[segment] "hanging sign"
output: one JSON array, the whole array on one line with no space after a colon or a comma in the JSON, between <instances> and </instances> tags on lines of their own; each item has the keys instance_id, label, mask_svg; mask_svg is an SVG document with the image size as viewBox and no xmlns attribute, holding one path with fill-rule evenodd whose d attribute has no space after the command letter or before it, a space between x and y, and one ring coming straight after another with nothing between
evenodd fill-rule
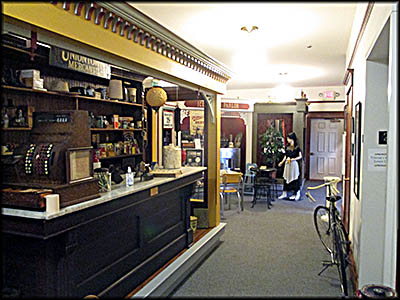
<instances>
[{"instance_id":1,"label":"hanging sign","mask_svg":"<svg viewBox=\"0 0 400 300\"><path fill-rule=\"evenodd\" d=\"M190 120L190 134L194 136L194 135L198 134L202 135L203 134L204 126L204 115L203 111L191 111L189 112Z\"/></svg>"},{"instance_id":2,"label":"hanging sign","mask_svg":"<svg viewBox=\"0 0 400 300\"><path fill-rule=\"evenodd\" d=\"M49 64L55 66L88 74L108 79L110 79L111 75L111 65L107 64L86 56L63 49L56 47L52 46L50 50L49 60Z\"/></svg>"},{"instance_id":3,"label":"hanging sign","mask_svg":"<svg viewBox=\"0 0 400 300\"><path fill-rule=\"evenodd\" d=\"M224 109L233 109L248 110L250 106L246 103L228 102L221 102L221 108ZM204 106L204 101L198 100L188 100L190 101L185 101L184 103L186 107L194 107L203 108Z\"/></svg>"},{"instance_id":4,"label":"hanging sign","mask_svg":"<svg viewBox=\"0 0 400 300\"><path fill-rule=\"evenodd\" d=\"M237 109L246 110L250 108L249 104L243 103L224 102L223 102L221 104L221 108L224 109Z\"/></svg>"},{"instance_id":5,"label":"hanging sign","mask_svg":"<svg viewBox=\"0 0 400 300\"><path fill-rule=\"evenodd\" d=\"M187 107L193 107L204 108L204 101L200 100L187 100L189 101L184 101L184 105Z\"/></svg>"}]
</instances>

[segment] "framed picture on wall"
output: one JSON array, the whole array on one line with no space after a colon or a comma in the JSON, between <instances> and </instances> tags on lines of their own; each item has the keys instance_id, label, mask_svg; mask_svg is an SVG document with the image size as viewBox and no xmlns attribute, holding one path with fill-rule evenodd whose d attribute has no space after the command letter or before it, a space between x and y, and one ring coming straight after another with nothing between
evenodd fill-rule
<instances>
[{"instance_id":1,"label":"framed picture on wall","mask_svg":"<svg viewBox=\"0 0 400 300\"><path fill-rule=\"evenodd\" d=\"M172 129L174 124L174 113L175 112L171 111L164 110L163 113L163 128L166 129Z\"/></svg>"},{"instance_id":2,"label":"framed picture on wall","mask_svg":"<svg viewBox=\"0 0 400 300\"><path fill-rule=\"evenodd\" d=\"M356 196L358 200L359 198L360 184L360 169L361 141L361 118L362 106L361 102L358 102L355 106L354 127L355 140L354 147L354 193Z\"/></svg>"}]
</instances>

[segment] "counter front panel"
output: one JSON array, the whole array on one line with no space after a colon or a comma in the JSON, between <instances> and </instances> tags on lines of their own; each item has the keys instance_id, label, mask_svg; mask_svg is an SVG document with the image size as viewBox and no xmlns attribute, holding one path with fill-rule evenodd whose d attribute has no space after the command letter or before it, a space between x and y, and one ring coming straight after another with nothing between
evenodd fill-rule
<instances>
[{"instance_id":1,"label":"counter front panel","mask_svg":"<svg viewBox=\"0 0 400 300\"><path fill-rule=\"evenodd\" d=\"M101 297L122 297L126 295L183 249L191 246L193 239L193 233L190 227L190 198L196 181L200 179L205 168L187 168L183 175L176 178L170 178L152 183L152 187L142 188L137 183L135 192L103 202L81 209L51 218L34 218L12 215L10 211L2 216L3 230L3 271L5 275L5 285L16 288L23 297L37 296L56 297L82 297L91 294ZM159 189L157 194L150 196L150 189Z\"/></svg>"}]
</instances>

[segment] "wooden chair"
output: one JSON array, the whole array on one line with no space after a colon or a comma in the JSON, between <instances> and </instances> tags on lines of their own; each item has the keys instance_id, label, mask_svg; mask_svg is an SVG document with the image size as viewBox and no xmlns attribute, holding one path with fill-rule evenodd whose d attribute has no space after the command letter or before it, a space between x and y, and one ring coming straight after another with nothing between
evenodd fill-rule
<instances>
[{"instance_id":1,"label":"wooden chair","mask_svg":"<svg viewBox=\"0 0 400 300\"><path fill-rule=\"evenodd\" d=\"M230 194L236 194L238 198L238 214L242 210L243 212L243 191L242 187L243 183L243 174L240 172L224 172L221 176L222 180L221 181L220 191L221 207L221 213L224 217L224 202L226 201L228 205L229 211L231 207Z\"/></svg>"}]
</instances>

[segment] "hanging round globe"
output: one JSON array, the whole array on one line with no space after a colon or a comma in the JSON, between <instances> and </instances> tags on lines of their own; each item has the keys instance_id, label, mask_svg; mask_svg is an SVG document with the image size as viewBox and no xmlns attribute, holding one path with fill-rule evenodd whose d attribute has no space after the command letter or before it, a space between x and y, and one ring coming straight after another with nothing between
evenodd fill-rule
<instances>
[{"instance_id":1,"label":"hanging round globe","mask_svg":"<svg viewBox=\"0 0 400 300\"><path fill-rule=\"evenodd\" d=\"M164 105L167 100L167 93L160 87L153 87L147 92L146 96L146 100L149 105L156 111L158 111L159 108Z\"/></svg>"}]
</instances>

